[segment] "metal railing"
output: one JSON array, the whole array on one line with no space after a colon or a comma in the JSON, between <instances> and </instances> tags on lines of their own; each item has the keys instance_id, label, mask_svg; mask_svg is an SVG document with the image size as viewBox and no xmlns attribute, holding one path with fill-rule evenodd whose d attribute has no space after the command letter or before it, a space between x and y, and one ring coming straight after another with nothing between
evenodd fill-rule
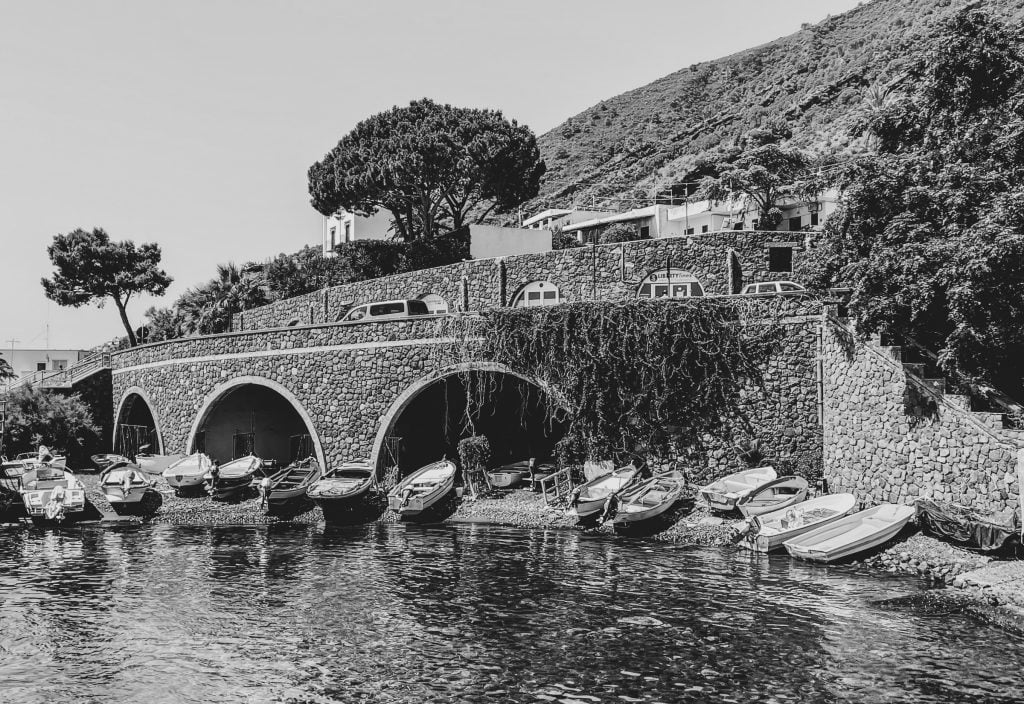
<instances>
[{"instance_id":1,"label":"metal railing","mask_svg":"<svg viewBox=\"0 0 1024 704\"><path fill-rule=\"evenodd\" d=\"M62 370L40 370L10 381L6 384L4 392L8 393L13 390L27 385L50 388L69 388L76 382L111 367L112 360L110 352L97 352Z\"/></svg>"}]
</instances>

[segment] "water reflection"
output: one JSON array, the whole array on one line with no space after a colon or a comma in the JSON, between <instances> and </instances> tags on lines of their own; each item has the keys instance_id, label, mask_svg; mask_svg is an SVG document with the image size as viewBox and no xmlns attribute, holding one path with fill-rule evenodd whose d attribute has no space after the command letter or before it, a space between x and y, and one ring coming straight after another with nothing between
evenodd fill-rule
<instances>
[{"instance_id":1,"label":"water reflection","mask_svg":"<svg viewBox=\"0 0 1024 704\"><path fill-rule=\"evenodd\" d=\"M852 569L822 567L769 557L552 531L377 524L350 528L295 526L212 528L149 526L130 531L0 532L0 702L174 702L693 701L1013 701L1024 679L1013 665L1024 655L1024 642L956 615L884 610L872 602L921 588L915 580L860 576Z\"/></svg>"}]
</instances>

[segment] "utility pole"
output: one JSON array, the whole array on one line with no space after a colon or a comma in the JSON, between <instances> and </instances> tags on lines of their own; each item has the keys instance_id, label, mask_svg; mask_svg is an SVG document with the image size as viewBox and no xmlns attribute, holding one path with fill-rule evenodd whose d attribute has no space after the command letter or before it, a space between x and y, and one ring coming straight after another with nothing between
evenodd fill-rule
<instances>
[{"instance_id":1,"label":"utility pole","mask_svg":"<svg viewBox=\"0 0 1024 704\"><path fill-rule=\"evenodd\" d=\"M14 352L16 343L20 342L20 340L14 339L5 340L10 344L11 353L11 357L10 362L12 368L12 372L16 373L17 375L17 371L14 367Z\"/></svg>"}]
</instances>

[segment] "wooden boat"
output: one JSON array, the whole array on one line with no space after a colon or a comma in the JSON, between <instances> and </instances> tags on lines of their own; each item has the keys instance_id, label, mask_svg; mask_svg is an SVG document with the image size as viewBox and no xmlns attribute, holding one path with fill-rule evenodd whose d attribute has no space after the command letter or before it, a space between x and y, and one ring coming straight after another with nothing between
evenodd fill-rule
<instances>
[{"instance_id":1,"label":"wooden boat","mask_svg":"<svg viewBox=\"0 0 1024 704\"><path fill-rule=\"evenodd\" d=\"M202 453L196 453L184 457L169 465L162 473L163 477L171 487L178 491L199 487L203 484L205 477L211 468L212 463L209 457Z\"/></svg>"},{"instance_id":2,"label":"wooden boat","mask_svg":"<svg viewBox=\"0 0 1024 704\"><path fill-rule=\"evenodd\" d=\"M105 471L115 464L123 463L128 464L132 463L129 458L119 454L97 454L90 457L94 464L101 472Z\"/></svg>"},{"instance_id":3,"label":"wooden boat","mask_svg":"<svg viewBox=\"0 0 1024 704\"><path fill-rule=\"evenodd\" d=\"M344 463L322 477L309 486L306 493L322 510L327 520L350 509L365 497L375 480L375 471L369 460L359 460Z\"/></svg>"},{"instance_id":4,"label":"wooden boat","mask_svg":"<svg viewBox=\"0 0 1024 704\"><path fill-rule=\"evenodd\" d=\"M34 522L48 521L61 522L71 514L83 513L85 509L85 494L84 487L74 475L60 467L42 465L28 470L21 477L21 487L20 492L26 512Z\"/></svg>"},{"instance_id":5,"label":"wooden boat","mask_svg":"<svg viewBox=\"0 0 1024 704\"><path fill-rule=\"evenodd\" d=\"M25 452L17 455L14 461L19 462L27 469L34 469L45 466L53 467L66 470L66 457L61 455L50 455L50 458L46 460L41 460L38 452Z\"/></svg>"},{"instance_id":6,"label":"wooden boat","mask_svg":"<svg viewBox=\"0 0 1024 704\"><path fill-rule=\"evenodd\" d=\"M487 473L491 486L495 488L513 488L529 477L535 460L530 459L518 462L506 464L491 470Z\"/></svg>"},{"instance_id":7,"label":"wooden boat","mask_svg":"<svg viewBox=\"0 0 1024 704\"><path fill-rule=\"evenodd\" d=\"M423 467L405 478L388 493L389 508L403 517L414 517L423 513L443 499L453 488L457 470L453 462L443 460Z\"/></svg>"},{"instance_id":8,"label":"wooden boat","mask_svg":"<svg viewBox=\"0 0 1024 704\"><path fill-rule=\"evenodd\" d=\"M137 465L126 460L112 464L100 475L100 486L107 500L115 510L124 505L140 503L154 485L154 481L139 469Z\"/></svg>"},{"instance_id":9,"label":"wooden boat","mask_svg":"<svg viewBox=\"0 0 1024 704\"><path fill-rule=\"evenodd\" d=\"M921 498L915 502L917 521L923 531L939 538L980 550L989 551L1000 550L1015 542L1021 534L1021 523L1019 513L1015 511L1008 515L962 505L952 502Z\"/></svg>"},{"instance_id":10,"label":"wooden boat","mask_svg":"<svg viewBox=\"0 0 1024 704\"><path fill-rule=\"evenodd\" d=\"M272 510L278 508L294 499L306 497L307 488L321 477L322 471L318 461L313 457L309 457L303 460L294 462L281 470L276 474L263 480L261 486L265 493L268 509Z\"/></svg>"},{"instance_id":11,"label":"wooden boat","mask_svg":"<svg viewBox=\"0 0 1024 704\"><path fill-rule=\"evenodd\" d=\"M581 519L596 516L604 507L609 497L620 492L632 483L639 473L639 469L632 465L627 465L592 480L580 486L573 494L572 505L577 516Z\"/></svg>"},{"instance_id":12,"label":"wooden boat","mask_svg":"<svg viewBox=\"0 0 1024 704\"><path fill-rule=\"evenodd\" d=\"M623 491L619 496L620 503L614 519L614 524L636 523L654 518L665 513L681 498L686 488L686 480L681 472L672 471L643 481Z\"/></svg>"},{"instance_id":13,"label":"wooden boat","mask_svg":"<svg viewBox=\"0 0 1024 704\"><path fill-rule=\"evenodd\" d=\"M253 455L249 455L231 461L218 467L212 467L204 479L205 485L212 498L222 500L237 496L250 486L257 472L263 468L263 460Z\"/></svg>"},{"instance_id":14,"label":"wooden boat","mask_svg":"<svg viewBox=\"0 0 1024 704\"><path fill-rule=\"evenodd\" d=\"M180 454L164 455L148 454L144 453L135 455L135 462L144 473L154 475L161 475L171 465L183 459L185 456Z\"/></svg>"},{"instance_id":15,"label":"wooden boat","mask_svg":"<svg viewBox=\"0 0 1024 704\"><path fill-rule=\"evenodd\" d=\"M834 522L847 515L856 506L856 497L849 493L816 497L794 506L750 518L749 529L741 544L746 548L760 552L769 552L783 547L783 542Z\"/></svg>"},{"instance_id":16,"label":"wooden boat","mask_svg":"<svg viewBox=\"0 0 1024 704\"><path fill-rule=\"evenodd\" d=\"M776 478L776 471L770 466L750 469L729 475L710 484L698 490L699 496L710 508L720 511L730 511L734 509L737 502L759 486Z\"/></svg>"},{"instance_id":17,"label":"wooden boat","mask_svg":"<svg viewBox=\"0 0 1024 704\"><path fill-rule=\"evenodd\" d=\"M800 503L806 498L808 490L808 482L804 478L792 475L780 477L761 485L737 501L736 506L745 517L750 517L772 512Z\"/></svg>"},{"instance_id":18,"label":"wooden boat","mask_svg":"<svg viewBox=\"0 0 1024 704\"><path fill-rule=\"evenodd\" d=\"M878 546L895 536L915 514L915 507L886 503L844 517L829 524L785 541L783 545L792 556L814 561L831 562Z\"/></svg>"}]
</instances>

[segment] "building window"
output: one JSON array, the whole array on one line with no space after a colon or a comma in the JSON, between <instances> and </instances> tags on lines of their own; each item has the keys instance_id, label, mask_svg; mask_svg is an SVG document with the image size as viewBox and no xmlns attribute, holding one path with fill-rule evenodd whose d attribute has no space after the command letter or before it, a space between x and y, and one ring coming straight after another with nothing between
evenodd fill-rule
<instances>
[{"instance_id":1,"label":"building window","mask_svg":"<svg viewBox=\"0 0 1024 704\"><path fill-rule=\"evenodd\" d=\"M789 219L789 231L799 231L803 228L802 221L802 216L794 216Z\"/></svg>"},{"instance_id":2,"label":"building window","mask_svg":"<svg viewBox=\"0 0 1024 704\"><path fill-rule=\"evenodd\" d=\"M769 260L769 271L776 272L792 272L793 268L793 248L786 246L774 246L768 248Z\"/></svg>"},{"instance_id":3,"label":"building window","mask_svg":"<svg viewBox=\"0 0 1024 704\"><path fill-rule=\"evenodd\" d=\"M744 229L744 224L742 220L740 220L733 224L733 230L740 231Z\"/></svg>"},{"instance_id":4,"label":"building window","mask_svg":"<svg viewBox=\"0 0 1024 704\"><path fill-rule=\"evenodd\" d=\"M449 307L447 301L437 294L430 293L419 297L425 303L430 314L447 314L449 311Z\"/></svg>"},{"instance_id":5,"label":"building window","mask_svg":"<svg viewBox=\"0 0 1024 704\"><path fill-rule=\"evenodd\" d=\"M560 302L560 297L558 288L548 281L536 281L528 284L522 288L513 300L512 307L532 307L554 305Z\"/></svg>"},{"instance_id":6,"label":"building window","mask_svg":"<svg viewBox=\"0 0 1024 704\"><path fill-rule=\"evenodd\" d=\"M351 241L352 237L352 223L347 220L344 224L344 241L347 242Z\"/></svg>"},{"instance_id":7,"label":"building window","mask_svg":"<svg viewBox=\"0 0 1024 704\"><path fill-rule=\"evenodd\" d=\"M45 371L46 369L46 363L44 362L37 362L36 365L36 371Z\"/></svg>"},{"instance_id":8,"label":"building window","mask_svg":"<svg viewBox=\"0 0 1024 704\"><path fill-rule=\"evenodd\" d=\"M701 230L702 233L707 233L709 230L709 226L707 225L702 225Z\"/></svg>"},{"instance_id":9,"label":"building window","mask_svg":"<svg viewBox=\"0 0 1024 704\"><path fill-rule=\"evenodd\" d=\"M816 212L810 214L810 222L812 227L815 227L819 225L819 214Z\"/></svg>"},{"instance_id":10,"label":"building window","mask_svg":"<svg viewBox=\"0 0 1024 704\"><path fill-rule=\"evenodd\" d=\"M645 239L650 237L650 226L641 226L639 231L641 238Z\"/></svg>"},{"instance_id":11,"label":"building window","mask_svg":"<svg viewBox=\"0 0 1024 704\"><path fill-rule=\"evenodd\" d=\"M689 272L679 269L664 269L651 273L638 288L637 297L643 299L678 298L704 295L704 290L698 279Z\"/></svg>"},{"instance_id":12,"label":"building window","mask_svg":"<svg viewBox=\"0 0 1024 704\"><path fill-rule=\"evenodd\" d=\"M56 359L51 361L51 369L56 370L66 370L68 362L65 360Z\"/></svg>"},{"instance_id":13,"label":"building window","mask_svg":"<svg viewBox=\"0 0 1024 704\"><path fill-rule=\"evenodd\" d=\"M333 225L330 229L330 243L332 248L338 245L337 238L337 227Z\"/></svg>"},{"instance_id":14,"label":"building window","mask_svg":"<svg viewBox=\"0 0 1024 704\"><path fill-rule=\"evenodd\" d=\"M685 234L688 235L693 235L695 231L694 228L688 228L685 230Z\"/></svg>"}]
</instances>

